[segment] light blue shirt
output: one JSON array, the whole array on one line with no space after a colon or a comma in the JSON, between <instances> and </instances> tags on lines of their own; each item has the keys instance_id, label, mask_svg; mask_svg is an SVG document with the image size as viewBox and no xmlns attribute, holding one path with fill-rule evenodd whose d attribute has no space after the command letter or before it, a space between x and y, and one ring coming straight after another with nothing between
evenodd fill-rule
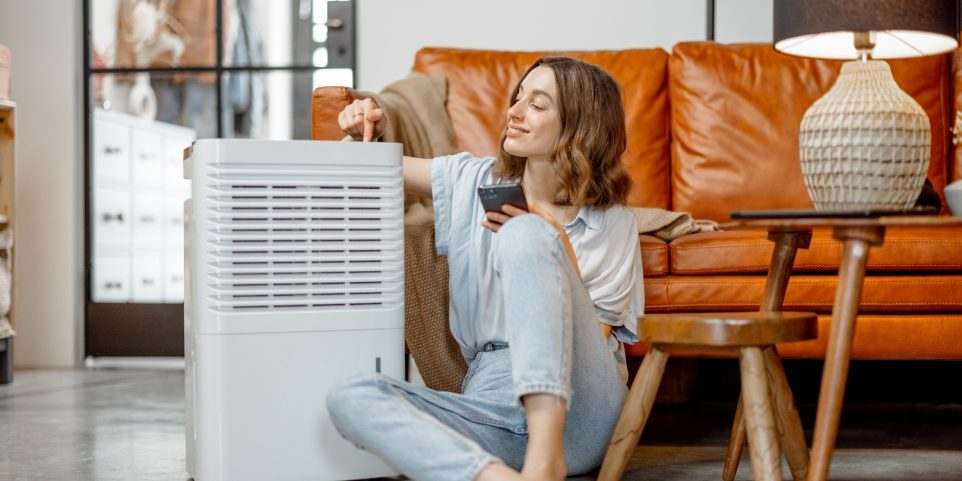
<instances>
[{"instance_id":1,"label":"light blue shirt","mask_svg":"<svg viewBox=\"0 0 962 481\"><path fill-rule=\"evenodd\" d=\"M447 256L449 265L450 328L466 359L470 361L487 342L506 342L504 310L500 290L496 288L491 247L494 233L480 225L484 217L484 211L477 193L477 186L506 182L493 174L494 157L479 158L467 153L438 157L432 160L432 190L435 212L435 241L438 254ZM597 209L592 206L582 207L572 222L564 226L576 255L583 280L592 300L600 321L613 327L609 343L614 350L622 350L621 342L637 343L637 317L644 313L643 278L636 220L631 209L623 205L616 205L605 209Z\"/></svg>"}]
</instances>

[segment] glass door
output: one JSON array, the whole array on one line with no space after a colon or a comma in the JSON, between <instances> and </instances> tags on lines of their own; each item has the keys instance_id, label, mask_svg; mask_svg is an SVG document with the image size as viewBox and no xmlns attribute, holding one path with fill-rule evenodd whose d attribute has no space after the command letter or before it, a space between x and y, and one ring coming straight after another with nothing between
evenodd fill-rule
<instances>
[{"instance_id":1,"label":"glass door","mask_svg":"<svg viewBox=\"0 0 962 481\"><path fill-rule=\"evenodd\" d=\"M310 139L310 105L312 88L323 85L354 85L354 1L346 0L84 0L84 44L86 207L86 285L85 356L183 356L184 244L183 201L190 196L190 184L182 176L183 150L198 138Z\"/></svg>"}]
</instances>

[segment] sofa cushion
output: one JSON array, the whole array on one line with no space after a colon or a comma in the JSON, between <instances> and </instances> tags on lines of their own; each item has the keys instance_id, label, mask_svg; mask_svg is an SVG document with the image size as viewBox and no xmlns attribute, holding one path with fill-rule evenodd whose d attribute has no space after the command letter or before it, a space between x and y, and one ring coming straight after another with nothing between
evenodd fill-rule
<instances>
[{"instance_id":1,"label":"sofa cushion","mask_svg":"<svg viewBox=\"0 0 962 481\"><path fill-rule=\"evenodd\" d=\"M668 244L664 241L656 237L649 235L639 235L640 248L642 260L643 276L647 278L667 275L669 267L669 255Z\"/></svg>"},{"instance_id":2,"label":"sofa cushion","mask_svg":"<svg viewBox=\"0 0 962 481\"><path fill-rule=\"evenodd\" d=\"M724 45L706 42L676 44L669 62L669 93L671 109L672 161L671 178L672 210L690 211L695 217L725 221L733 209L812 208L801 174L798 143L800 122L805 111L834 84L842 62L794 57L775 52L770 44ZM940 193L946 184L948 159L951 151L948 135L952 105L950 78L950 54L889 61L893 74L900 87L918 101L929 117L932 134L932 156L928 177Z\"/></svg>"},{"instance_id":3,"label":"sofa cushion","mask_svg":"<svg viewBox=\"0 0 962 481\"><path fill-rule=\"evenodd\" d=\"M342 140L346 134L340 129L337 119L337 113L354 100L350 87L317 87L312 94L312 140Z\"/></svg>"},{"instance_id":4,"label":"sofa cushion","mask_svg":"<svg viewBox=\"0 0 962 481\"><path fill-rule=\"evenodd\" d=\"M762 275L673 276L645 278L646 312L728 311L758 310L766 278ZM962 274L913 276L907 275L871 275L865 277L859 308L861 312L962 312ZM785 309L811 311L827 313L831 311L837 285L837 275L794 275L790 278L783 305Z\"/></svg>"},{"instance_id":5,"label":"sofa cushion","mask_svg":"<svg viewBox=\"0 0 962 481\"><path fill-rule=\"evenodd\" d=\"M413 69L422 73L444 75L449 80L447 108L461 149L479 155L497 155L499 138L505 126L511 91L524 71L538 58L545 55L564 55L578 58L601 67L608 71L621 85L627 125L627 149L623 158L633 182L629 203L638 206L669 208L668 178L669 174L668 135L667 53L660 48L611 51L571 52L518 52L440 48L424 48L417 53Z\"/></svg>"},{"instance_id":6,"label":"sofa cushion","mask_svg":"<svg viewBox=\"0 0 962 481\"><path fill-rule=\"evenodd\" d=\"M680 237L670 244L670 272L674 275L737 274L767 272L774 246L773 242L767 240L767 231L754 229L722 231L693 234ZM883 246L872 249L868 259L867 272L949 272L962 273L962 227L944 228L904 228L892 227L887 229ZM831 229L815 229L809 249L798 249L793 269L796 272L837 272L841 256L842 244L831 237Z\"/></svg>"}]
</instances>

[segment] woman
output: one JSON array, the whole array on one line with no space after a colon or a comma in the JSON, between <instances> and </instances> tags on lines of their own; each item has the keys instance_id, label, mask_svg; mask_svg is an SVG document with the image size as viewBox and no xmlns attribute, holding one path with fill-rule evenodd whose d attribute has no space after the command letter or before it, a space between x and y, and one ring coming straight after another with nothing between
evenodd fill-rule
<instances>
[{"instance_id":1,"label":"woman","mask_svg":"<svg viewBox=\"0 0 962 481\"><path fill-rule=\"evenodd\" d=\"M450 327L469 365L461 394L439 392L380 375L347 381L331 390L327 406L338 431L354 444L375 454L407 476L420 480L559 479L591 470L601 463L627 391L623 342L636 342L636 319L643 311L642 275L636 224L632 212L624 204L631 183L619 159L625 148L625 119L618 85L604 70L569 57L544 57L529 68L514 91L498 158L478 158L466 153L433 159L403 158L405 190L434 197L437 251L448 256L450 276ZM356 101L339 113L339 126L354 140L376 140L385 129L386 116L371 100ZM505 204L500 212L484 212L477 194L478 185L520 181L531 212Z\"/></svg>"}]
</instances>

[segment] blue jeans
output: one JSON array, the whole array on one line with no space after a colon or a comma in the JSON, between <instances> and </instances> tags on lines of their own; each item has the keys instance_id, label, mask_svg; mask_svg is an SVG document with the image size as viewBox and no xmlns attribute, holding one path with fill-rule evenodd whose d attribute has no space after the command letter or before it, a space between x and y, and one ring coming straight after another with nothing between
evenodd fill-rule
<instances>
[{"instance_id":1,"label":"blue jeans","mask_svg":"<svg viewBox=\"0 0 962 481\"><path fill-rule=\"evenodd\" d=\"M507 323L507 342L489 342L470 363L461 394L442 392L379 375L347 380L331 389L326 402L333 421L341 435L359 447L373 453L410 478L418 480L472 481L487 464L498 460L520 471L527 443L527 426L521 396L536 393L551 393L568 401L563 445L569 474L581 474L600 465L627 393L625 366L616 360L621 357L603 335L590 296L572 264L556 230L540 217L530 214L510 219L495 236L493 257L503 293Z\"/></svg>"}]
</instances>

